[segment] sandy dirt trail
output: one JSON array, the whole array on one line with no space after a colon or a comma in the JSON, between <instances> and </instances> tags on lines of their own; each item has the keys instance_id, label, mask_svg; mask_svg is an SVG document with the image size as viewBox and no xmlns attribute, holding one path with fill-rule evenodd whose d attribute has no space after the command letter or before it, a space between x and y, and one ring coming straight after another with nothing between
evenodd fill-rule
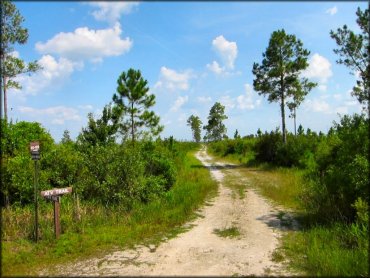
<instances>
[{"instance_id":1,"label":"sandy dirt trail","mask_svg":"<svg viewBox=\"0 0 370 278\"><path fill-rule=\"evenodd\" d=\"M219 182L219 189L218 196L211 200L211 204L202 208L199 212L203 217L199 217L191 223L193 227L189 230L173 238L163 242L157 247L140 245L133 249L117 251L105 256L98 258L81 261L76 264L58 267L56 275L91 276L105 275L124 276L142 275L146 276L171 275L183 275L187 276L200 275L221 275L225 276L254 275L260 276L273 275L293 275L284 270L282 266L272 261L271 255L278 245L278 239L281 234L279 221L276 217L276 210L250 187L246 188L244 198L235 197L231 189L223 185L224 175L238 175L237 168L225 170L222 163L212 163L212 158L207 155L205 147L195 155L204 165L210 169L213 178ZM239 229L240 235L232 238L219 236L215 233L216 229L223 230L232 227ZM240 176L242 183L244 178Z\"/></svg>"}]
</instances>

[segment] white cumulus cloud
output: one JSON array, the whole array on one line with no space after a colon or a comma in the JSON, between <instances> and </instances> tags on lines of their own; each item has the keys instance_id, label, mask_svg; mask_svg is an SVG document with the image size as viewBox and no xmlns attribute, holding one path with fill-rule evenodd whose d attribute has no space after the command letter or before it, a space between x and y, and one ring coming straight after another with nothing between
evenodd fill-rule
<instances>
[{"instance_id":1,"label":"white cumulus cloud","mask_svg":"<svg viewBox=\"0 0 370 278\"><path fill-rule=\"evenodd\" d=\"M32 75L23 75L19 76L16 80L21 84L22 88L21 90L14 89L11 91L13 94L23 98L27 95L35 95L39 92L47 88L52 87L53 89L57 88L63 84L70 76L74 71L82 69L83 65L82 63L74 62L62 57L57 59L50 55L44 55L38 60L38 64L43 68Z\"/></svg>"},{"instance_id":2,"label":"white cumulus cloud","mask_svg":"<svg viewBox=\"0 0 370 278\"><path fill-rule=\"evenodd\" d=\"M328 59L322 56L317 53L315 53L308 61L309 65L307 69L306 70L302 72L302 75L307 78L311 78L318 81L320 83L318 84L320 90L326 90L326 84L328 80L333 74L331 68L331 64Z\"/></svg>"},{"instance_id":3,"label":"white cumulus cloud","mask_svg":"<svg viewBox=\"0 0 370 278\"><path fill-rule=\"evenodd\" d=\"M189 89L189 83L190 79L194 77L192 73L189 70L181 72L178 72L172 69L163 66L160 70L160 76L159 81L155 84L154 88L163 88L167 89L171 91L175 91L180 90L185 91Z\"/></svg>"},{"instance_id":4,"label":"white cumulus cloud","mask_svg":"<svg viewBox=\"0 0 370 278\"><path fill-rule=\"evenodd\" d=\"M258 94L254 92L253 88L250 84L246 83L244 86L245 93L240 95L236 97L231 97L230 95L222 96L219 100L220 103L225 106L226 109L232 109L236 108L242 110L252 110L259 106L261 104L261 100L260 98L256 99L253 96Z\"/></svg>"},{"instance_id":5,"label":"white cumulus cloud","mask_svg":"<svg viewBox=\"0 0 370 278\"><path fill-rule=\"evenodd\" d=\"M335 6L331 8L330 8L327 10L326 11L327 14L334 15L336 14L338 10L336 6Z\"/></svg>"},{"instance_id":6,"label":"white cumulus cloud","mask_svg":"<svg viewBox=\"0 0 370 278\"><path fill-rule=\"evenodd\" d=\"M93 17L97 20L101 21L105 21L110 23L114 23L118 21L123 14L128 14L132 12L133 8L134 8L139 5L139 2L121 2L115 1L109 2L102 2L98 1L100 2L95 2L89 3L89 5L98 8L98 9L92 12Z\"/></svg>"},{"instance_id":7,"label":"white cumulus cloud","mask_svg":"<svg viewBox=\"0 0 370 278\"><path fill-rule=\"evenodd\" d=\"M237 45L236 42L232 42L225 39L224 36L220 35L213 40L212 43L213 48L220 57L222 61L227 69L234 69L234 63L238 53Z\"/></svg>"},{"instance_id":8,"label":"white cumulus cloud","mask_svg":"<svg viewBox=\"0 0 370 278\"><path fill-rule=\"evenodd\" d=\"M93 110L93 106L89 104L85 105L79 105L78 108L82 110Z\"/></svg>"},{"instance_id":9,"label":"white cumulus cloud","mask_svg":"<svg viewBox=\"0 0 370 278\"><path fill-rule=\"evenodd\" d=\"M208 64L206 65L208 69L216 74L220 74L224 72L225 70L226 69L222 67L217 63L219 62L214 61L210 64Z\"/></svg>"},{"instance_id":10,"label":"white cumulus cloud","mask_svg":"<svg viewBox=\"0 0 370 278\"><path fill-rule=\"evenodd\" d=\"M207 97L199 96L201 97L197 97L197 101L200 103L205 104L209 103L213 100L212 99L211 97Z\"/></svg>"},{"instance_id":11,"label":"white cumulus cloud","mask_svg":"<svg viewBox=\"0 0 370 278\"><path fill-rule=\"evenodd\" d=\"M253 96L253 94L255 94L251 85L249 84L245 84L244 86L245 90L245 94L239 95L236 99L237 103L237 107L242 110L251 110L260 105L261 101L260 99L256 99L258 100L254 101Z\"/></svg>"},{"instance_id":12,"label":"white cumulus cloud","mask_svg":"<svg viewBox=\"0 0 370 278\"><path fill-rule=\"evenodd\" d=\"M20 58L20 55L18 51L15 50L11 52L10 51L9 55L16 58Z\"/></svg>"},{"instance_id":13,"label":"white cumulus cloud","mask_svg":"<svg viewBox=\"0 0 370 278\"><path fill-rule=\"evenodd\" d=\"M224 107L225 105L225 108L229 109L233 109L235 106L235 99L230 97L229 95L225 95L227 96L222 96L219 101Z\"/></svg>"},{"instance_id":14,"label":"white cumulus cloud","mask_svg":"<svg viewBox=\"0 0 370 278\"><path fill-rule=\"evenodd\" d=\"M46 117L50 120L52 124L62 125L67 121L81 121L81 118L79 114L78 115L78 110L69 107L61 106L50 107L41 109L31 108L33 107L20 106L18 109L20 113L27 114L32 117Z\"/></svg>"},{"instance_id":15,"label":"white cumulus cloud","mask_svg":"<svg viewBox=\"0 0 370 278\"><path fill-rule=\"evenodd\" d=\"M74 32L69 32L67 33L63 32L59 33L45 43L39 42L36 43L36 50L44 54L57 54L65 58L76 61L89 60L93 62L100 62L104 57L117 56L122 55L130 50L133 44L132 40L127 37L124 39L120 38L122 31L119 23L116 23L114 27L106 29L96 30L90 29L86 27L77 28Z\"/></svg>"},{"instance_id":16,"label":"white cumulus cloud","mask_svg":"<svg viewBox=\"0 0 370 278\"><path fill-rule=\"evenodd\" d=\"M327 91L327 85L321 84L320 85L319 83L318 88L320 91L325 91L323 92Z\"/></svg>"},{"instance_id":17,"label":"white cumulus cloud","mask_svg":"<svg viewBox=\"0 0 370 278\"><path fill-rule=\"evenodd\" d=\"M307 99L309 100L305 101L304 106L306 111L317 112L322 112L328 114L332 113L332 110L330 106L325 100L316 99L310 100L312 99Z\"/></svg>"},{"instance_id":18,"label":"white cumulus cloud","mask_svg":"<svg viewBox=\"0 0 370 278\"><path fill-rule=\"evenodd\" d=\"M344 106L340 106L336 108L335 111L335 112L343 115L344 114L348 114L348 107Z\"/></svg>"},{"instance_id":19,"label":"white cumulus cloud","mask_svg":"<svg viewBox=\"0 0 370 278\"><path fill-rule=\"evenodd\" d=\"M176 112L177 111L188 101L188 96L183 96L185 97L179 96L176 100L174 104L171 108L170 111Z\"/></svg>"}]
</instances>

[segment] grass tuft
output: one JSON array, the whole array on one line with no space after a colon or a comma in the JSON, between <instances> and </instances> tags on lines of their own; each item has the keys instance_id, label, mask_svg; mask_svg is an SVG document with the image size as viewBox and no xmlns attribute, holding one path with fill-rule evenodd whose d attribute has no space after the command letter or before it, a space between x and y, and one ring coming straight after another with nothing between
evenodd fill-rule
<instances>
[{"instance_id":1,"label":"grass tuft","mask_svg":"<svg viewBox=\"0 0 370 278\"><path fill-rule=\"evenodd\" d=\"M232 228L227 228L222 230L218 229L214 229L214 233L219 236L222 237L226 238L226 237L230 238L234 238L240 236L240 232L237 227L230 227Z\"/></svg>"}]
</instances>

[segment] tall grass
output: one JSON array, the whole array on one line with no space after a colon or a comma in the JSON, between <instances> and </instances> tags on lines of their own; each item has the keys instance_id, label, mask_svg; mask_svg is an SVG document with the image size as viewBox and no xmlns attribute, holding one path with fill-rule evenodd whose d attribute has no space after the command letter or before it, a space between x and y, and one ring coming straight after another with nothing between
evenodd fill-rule
<instances>
[{"instance_id":1,"label":"tall grass","mask_svg":"<svg viewBox=\"0 0 370 278\"><path fill-rule=\"evenodd\" d=\"M283 253L291 262L291 268L299 270L303 270L311 276L329 276L342 277L346 276L357 277L368 277L369 262L368 251L368 235L364 234L359 236L353 234L355 227L337 223L326 227L318 226L314 226L302 231L295 233L289 233L283 237L283 244L282 249Z\"/></svg>"},{"instance_id":2,"label":"tall grass","mask_svg":"<svg viewBox=\"0 0 370 278\"><path fill-rule=\"evenodd\" d=\"M254 184L261 193L279 205L282 205L287 208L301 211L303 208L301 200L302 194L304 187L303 179L304 171L297 169L281 168L263 169L265 167L242 168L241 172L251 180L251 184Z\"/></svg>"},{"instance_id":3,"label":"tall grass","mask_svg":"<svg viewBox=\"0 0 370 278\"><path fill-rule=\"evenodd\" d=\"M309 276L331 276L342 277L346 276L359 277L368 277L369 273L369 233L368 224L362 225L356 222L351 224L336 222L323 224L318 221L318 217L313 212L306 209L304 203L305 195L310 188L306 183L304 177L305 171L300 169L290 168L275 167L268 164L260 164L253 167L249 167L244 164L244 167L238 167L236 170L249 180L249 184L254 187L264 196L271 200L276 204L296 212L297 219L300 222L301 230L297 231L289 231L283 235L281 247L272 254L276 261L285 261L292 269ZM237 163L239 159L237 154L232 154L221 158L225 161Z\"/></svg>"},{"instance_id":4,"label":"tall grass","mask_svg":"<svg viewBox=\"0 0 370 278\"><path fill-rule=\"evenodd\" d=\"M21 209L15 208L2 210L3 222L2 265L2 275L6 276L19 275L35 275L41 268L51 268L54 264L70 262L74 260L102 254L116 248L131 247L139 243L147 244L151 243L158 244L164 236L168 238L184 230L181 225L196 217L196 210L203 204L206 199L215 195L217 191L217 183L211 179L209 171L202 167L193 167L201 163L193 157L193 153L187 153L178 172L177 181L173 187L161 197L147 204L139 203L133 204L133 209L129 212L122 210L118 207L114 209L109 209L93 204L86 203L81 205L81 220L77 222L73 220L73 201L63 197L61 208L62 217L61 222L63 233L58 241L53 238L52 204L42 204L40 208L40 220L41 240L36 244L31 240L33 215L32 207Z\"/></svg>"}]
</instances>

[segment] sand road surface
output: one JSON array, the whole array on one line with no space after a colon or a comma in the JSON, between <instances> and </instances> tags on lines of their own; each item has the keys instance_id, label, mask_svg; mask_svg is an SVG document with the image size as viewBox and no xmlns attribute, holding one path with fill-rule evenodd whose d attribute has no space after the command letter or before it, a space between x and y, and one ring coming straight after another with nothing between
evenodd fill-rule
<instances>
[{"instance_id":1,"label":"sand road surface","mask_svg":"<svg viewBox=\"0 0 370 278\"><path fill-rule=\"evenodd\" d=\"M139 245L132 249L116 251L98 258L83 260L73 264L60 266L53 270L53 275L92 276L138 276L157 276L161 275L170 276L178 275L185 276L215 275L230 276L249 275L264 276L269 275L274 276L295 275L285 270L283 266L272 261L272 254L278 245L278 240L282 232L279 228L279 221L276 216L277 210L255 191L249 187L245 190L244 198L235 197L231 189L222 183L228 174L238 177L238 169L228 167L224 164L215 162L206 152L205 147L195 155L204 165L210 169L213 178L219 182L218 195L212 199L208 205L203 207L198 213L202 216L191 222L192 228L176 237L160 243L159 246L147 246ZM221 236L214 231L222 231L229 228L233 228L238 231L239 235L232 237ZM240 176L240 181L246 183L250 182L244 177ZM43 272L44 275L52 274ZM275 227L270 223L275 223Z\"/></svg>"}]
</instances>

